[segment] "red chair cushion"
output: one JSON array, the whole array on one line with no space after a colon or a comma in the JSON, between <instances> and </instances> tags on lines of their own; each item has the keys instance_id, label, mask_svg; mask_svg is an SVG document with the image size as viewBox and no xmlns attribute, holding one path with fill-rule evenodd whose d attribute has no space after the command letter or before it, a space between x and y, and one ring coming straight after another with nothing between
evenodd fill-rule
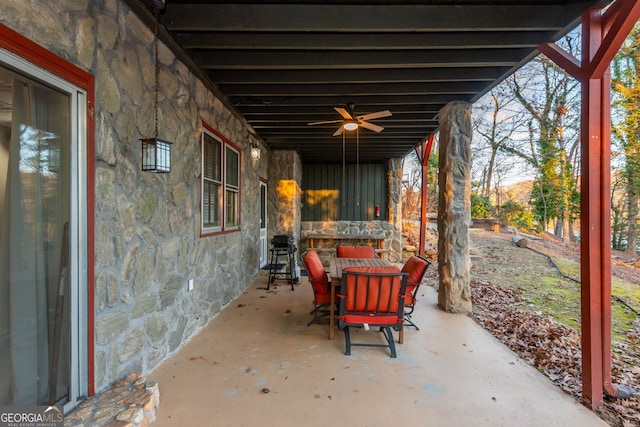
<instances>
[{"instance_id":1,"label":"red chair cushion","mask_svg":"<svg viewBox=\"0 0 640 427\"><path fill-rule=\"evenodd\" d=\"M405 297L404 304L406 306L413 306L416 302L416 298L415 300L414 295L415 289L418 287L415 285L407 285L405 293Z\"/></svg>"},{"instance_id":2,"label":"red chair cushion","mask_svg":"<svg viewBox=\"0 0 640 427\"><path fill-rule=\"evenodd\" d=\"M330 299L331 295L330 290L330 286L327 274L316 251L309 251L303 256L303 260L311 284L314 292L314 304L325 304L330 303Z\"/></svg>"},{"instance_id":3,"label":"red chair cushion","mask_svg":"<svg viewBox=\"0 0 640 427\"><path fill-rule=\"evenodd\" d=\"M372 274L396 274L402 271L396 266L349 266L343 268L343 271L350 272L358 272Z\"/></svg>"},{"instance_id":4,"label":"red chair cushion","mask_svg":"<svg viewBox=\"0 0 640 427\"><path fill-rule=\"evenodd\" d=\"M414 293L417 287L420 283L428 267L428 263L423 259L417 256L413 256L407 260L401 271L409 274L407 281L407 285L405 295L405 306L413 306L417 300L414 297Z\"/></svg>"},{"instance_id":5,"label":"red chair cushion","mask_svg":"<svg viewBox=\"0 0 640 427\"><path fill-rule=\"evenodd\" d=\"M389 312L388 318L375 318L376 325L381 322L390 324L397 323L398 319L397 315L399 300L393 297L388 305L390 294L398 293L401 286L401 276L389 277L377 277L375 276L367 277L352 275L347 275L345 309L348 312L363 312L372 311L367 307L372 307L372 303L378 301L378 296L385 303L378 307L378 312ZM342 271L351 272L358 272L374 274L381 274L398 273L401 271L395 266L388 267L346 267ZM356 296L355 288L358 280L364 281L369 280L371 284L377 285L371 287L368 293L359 292ZM371 323L371 318L367 321L360 322L362 316L358 315L352 315L346 314L344 320L348 323Z\"/></svg>"},{"instance_id":6,"label":"red chair cushion","mask_svg":"<svg viewBox=\"0 0 640 427\"><path fill-rule=\"evenodd\" d=\"M326 291L327 292L314 292L314 298L313 303L317 305L322 304L330 304L331 300L331 296L330 292Z\"/></svg>"},{"instance_id":7,"label":"red chair cushion","mask_svg":"<svg viewBox=\"0 0 640 427\"><path fill-rule=\"evenodd\" d=\"M316 251L309 251L303 256L303 261L305 265L309 279L313 281L328 282L328 276L318 255Z\"/></svg>"},{"instance_id":8,"label":"red chair cushion","mask_svg":"<svg viewBox=\"0 0 640 427\"><path fill-rule=\"evenodd\" d=\"M375 258L375 253L374 248L370 246L337 246L337 257L344 258Z\"/></svg>"},{"instance_id":9,"label":"red chair cushion","mask_svg":"<svg viewBox=\"0 0 640 427\"><path fill-rule=\"evenodd\" d=\"M407 260L401 271L404 273L408 273L407 283L415 285L420 283L428 266L426 261L416 256L413 256Z\"/></svg>"}]
</instances>

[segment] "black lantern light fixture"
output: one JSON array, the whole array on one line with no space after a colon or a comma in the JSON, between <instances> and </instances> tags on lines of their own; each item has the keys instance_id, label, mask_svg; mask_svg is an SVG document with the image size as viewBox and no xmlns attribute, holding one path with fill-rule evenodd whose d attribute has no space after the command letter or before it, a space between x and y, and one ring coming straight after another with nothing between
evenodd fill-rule
<instances>
[{"instance_id":1,"label":"black lantern light fixture","mask_svg":"<svg viewBox=\"0 0 640 427\"><path fill-rule=\"evenodd\" d=\"M142 146L142 170L145 171L159 173L167 173L171 171L171 143L158 138L158 105L159 83L158 43L158 14L165 6L164 0L148 0L149 5L153 12L155 17L154 46L155 91L154 92L154 137L140 139Z\"/></svg>"},{"instance_id":2,"label":"black lantern light fixture","mask_svg":"<svg viewBox=\"0 0 640 427\"><path fill-rule=\"evenodd\" d=\"M251 137L249 138L250 146L250 153L251 159L254 164L258 162L260 159L261 155L261 151L260 147L256 141L256 140Z\"/></svg>"}]
</instances>

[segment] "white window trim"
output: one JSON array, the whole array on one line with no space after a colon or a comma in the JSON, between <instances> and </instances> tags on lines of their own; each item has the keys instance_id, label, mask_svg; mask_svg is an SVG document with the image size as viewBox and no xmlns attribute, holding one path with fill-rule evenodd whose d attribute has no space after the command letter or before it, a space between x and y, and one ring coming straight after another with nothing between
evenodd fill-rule
<instances>
[{"instance_id":1,"label":"white window trim","mask_svg":"<svg viewBox=\"0 0 640 427\"><path fill-rule=\"evenodd\" d=\"M223 228L227 230L236 230L240 228L240 166L241 152L230 144L223 143L224 150L223 165L224 178L223 191L223 210L224 214L223 223ZM231 150L237 154L238 163L237 168L238 173L237 182L238 182L237 186L227 183L226 180L227 150ZM227 215L226 196L227 191L232 191L236 193L236 211L237 213L236 224L231 226L226 225L228 221Z\"/></svg>"}]
</instances>

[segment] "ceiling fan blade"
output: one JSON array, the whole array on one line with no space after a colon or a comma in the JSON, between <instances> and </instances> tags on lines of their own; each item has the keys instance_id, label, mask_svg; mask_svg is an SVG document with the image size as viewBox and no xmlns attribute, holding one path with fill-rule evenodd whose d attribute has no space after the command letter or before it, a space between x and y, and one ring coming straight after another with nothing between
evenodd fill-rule
<instances>
[{"instance_id":1,"label":"ceiling fan blade","mask_svg":"<svg viewBox=\"0 0 640 427\"><path fill-rule=\"evenodd\" d=\"M308 123L308 125L313 125L326 124L339 123L343 121L341 120L333 120L329 121L325 121L315 122Z\"/></svg>"},{"instance_id":2,"label":"ceiling fan blade","mask_svg":"<svg viewBox=\"0 0 640 427\"><path fill-rule=\"evenodd\" d=\"M377 112L371 113L356 117L359 120L370 120L384 117L388 117L392 115L392 113L388 110L382 110L384 111L379 111Z\"/></svg>"},{"instance_id":3,"label":"ceiling fan blade","mask_svg":"<svg viewBox=\"0 0 640 427\"><path fill-rule=\"evenodd\" d=\"M363 121L359 121L359 126L373 131L378 133L382 131L384 128L380 126L367 122Z\"/></svg>"},{"instance_id":4,"label":"ceiling fan blade","mask_svg":"<svg viewBox=\"0 0 640 427\"><path fill-rule=\"evenodd\" d=\"M340 107L334 107L334 108L340 115L346 119L353 119L352 115L345 109Z\"/></svg>"},{"instance_id":5,"label":"ceiling fan blade","mask_svg":"<svg viewBox=\"0 0 640 427\"><path fill-rule=\"evenodd\" d=\"M333 136L337 136L341 135L344 131L343 125L342 127L341 125L337 130L333 135Z\"/></svg>"}]
</instances>

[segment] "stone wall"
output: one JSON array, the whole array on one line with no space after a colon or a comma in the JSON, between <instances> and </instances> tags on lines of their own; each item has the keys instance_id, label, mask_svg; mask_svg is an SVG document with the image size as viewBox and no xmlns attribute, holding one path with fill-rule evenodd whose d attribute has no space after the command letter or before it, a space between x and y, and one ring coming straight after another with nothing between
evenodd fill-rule
<instances>
[{"instance_id":1,"label":"stone wall","mask_svg":"<svg viewBox=\"0 0 640 427\"><path fill-rule=\"evenodd\" d=\"M392 223L385 221L376 221L303 221L301 224L301 231L300 254L308 248L307 235L316 233L331 234L383 234L385 237L385 247L388 251L385 255L386 259L392 262L402 262L402 236L401 230L394 227ZM356 241L340 240L338 244L345 245L360 245L364 243L360 240ZM319 254L324 263L328 265L328 258L335 255L327 252L325 253L321 252ZM318 247L336 247L336 242L319 242ZM376 242L369 242L369 244L375 246Z\"/></svg>"},{"instance_id":2,"label":"stone wall","mask_svg":"<svg viewBox=\"0 0 640 427\"><path fill-rule=\"evenodd\" d=\"M383 234L385 238L385 247L388 251L384 257L392 262L403 262L402 219L402 200L401 196L402 180L402 159L393 159L389 162L388 183L389 192L388 197L388 221L305 221L301 223L301 230L300 253L309 248L306 238L308 234ZM342 239L339 244L362 244L362 240L350 242ZM326 263L331 254L321 252L320 255ZM328 244L335 246L336 242ZM375 245L375 241L369 243Z\"/></svg>"},{"instance_id":3,"label":"stone wall","mask_svg":"<svg viewBox=\"0 0 640 427\"><path fill-rule=\"evenodd\" d=\"M154 136L153 97L154 93L153 34L122 1L61 0L49 2L33 0L1 0L0 5L0 22L95 76L95 189L95 247L95 289L95 391L103 390L111 383L132 373L147 374L177 350L248 286L257 275L259 238L259 177L267 178L266 155L257 166L249 160L248 130L161 42L159 48L159 137L173 142L171 174L142 173L140 169L140 137ZM241 231L200 238L200 137L203 119L242 150L241 191ZM187 292L188 279L194 279L194 291Z\"/></svg>"}]
</instances>

